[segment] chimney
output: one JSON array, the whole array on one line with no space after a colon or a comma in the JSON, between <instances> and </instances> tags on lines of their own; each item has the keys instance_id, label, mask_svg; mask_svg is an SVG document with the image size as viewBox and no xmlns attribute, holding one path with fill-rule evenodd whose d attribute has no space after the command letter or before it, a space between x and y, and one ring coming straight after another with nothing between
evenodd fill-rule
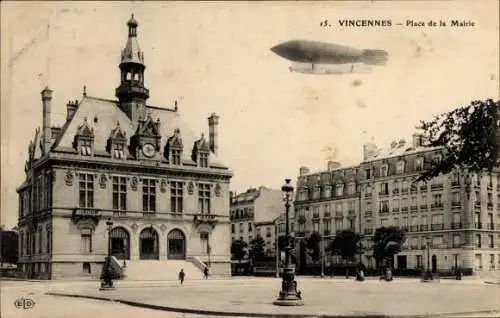
<instances>
[{"instance_id":1,"label":"chimney","mask_svg":"<svg viewBox=\"0 0 500 318\"><path fill-rule=\"evenodd\" d=\"M43 155L45 155L49 152L52 140L51 135L51 110L52 92L54 92L47 87L41 92L42 103L43 105Z\"/></svg>"},{"instance_id":2,"label":"chimney","mask_svg":"<svg viewBox=\"0 0 500 318\"><path fill-rule=\"evenodd\" d=\"M332 171L341 167L341 163L336 161L333 161L329 160L327 164L327 169L328 171Z\"/></svg>"},{"instance_id":3,"label":"chimney","mask_svg":"<svg viewBox=\"0 0 500 318\"><path fill-rule=\"evenodd\" d=\"M403 139L400 139L399 141L398 148L404 147L406 143L407 142Z\"/></svg>"},{"instance_id":4,"label":"chimney","mask_svg":"<svg viewBox=\"0 0 500 318\"><path fill-rule=\"evenodd\" d=\"M397 147L398 143L397 141L392 141L390 145L391 149L395 149Z\"/></svg>"},{"instance_id":5,"label":"chimney","mask_svg":"<svg viewBox=\"0 0 500 318\"><path fill-rule=\"evenodd\" d=\"M302 176L310 173L310 169L307 167L304 166L300 167L299 171L299 175Z\"/></svg>"},{"instance_id":6,"label":"chimney","mask_svg":"<svg viewBox=\"0 0 500 318\"><path fill-rule=\"evenodd\" d=\"M51 130L51 136L52 140L58 139L57 138L59 135L62 129L60 128L62 127L52 127Z\"/></svg>"},{"instance_id":7,"label":"chimney","mask_svg":"<svg viewBox=\"0 0 500 318\"><path fill-rule=\"evenodd\" d=\"M67 122L71 120L76 112L76 111L78 107L78 101L68 101L67 106L67 116L66 120Z\"/></svg>"},{"instance_id":8,"label":"chimney","mask_svg":"<svg viewBox=\"0 0 500 318\"><path fill-rule=\"evenodd\" d=\"M373 142L369 142L371 143L364 144L363 147L363 160L366 160L371 157L375 155L378 148L377 147Z\"/></svg>"},{"instance_id":9,"label":"chimney","mask_svg":"<svg viewBox=\"0 0 500 318\"><path fill-rule=\"evenodd\" d=\"M209 147L212 152L216 155L218 154L218 132L219 116L218 116L214 113L213 112L209 118L208 117L209 129Z\"/></svg>"}]
</instances>

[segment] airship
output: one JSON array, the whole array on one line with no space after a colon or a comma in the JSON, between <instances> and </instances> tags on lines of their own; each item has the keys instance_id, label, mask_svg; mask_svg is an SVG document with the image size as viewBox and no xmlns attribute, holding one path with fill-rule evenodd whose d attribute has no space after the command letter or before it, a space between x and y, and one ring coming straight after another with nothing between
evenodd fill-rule
<instances>
[{"instance_id":1,"label":"airship","mask_svg":"<svg viewBox=\"0 0 500 318\"><path fill-rule=\"evenodd\" d=\"M389 56L388 52L384 50L374 49L360 49L338 44L304 40L293 40L282 43L271 48L272 51L279 56L296 63L289 68L292 71L311 74L338 74L371 72L371 67L359 67L362 66L380 66L386 64ZM344 69L334 65L351 64L351 67ZM303 64L311 65L309 71Z\"/></svg>"}]
</instances>

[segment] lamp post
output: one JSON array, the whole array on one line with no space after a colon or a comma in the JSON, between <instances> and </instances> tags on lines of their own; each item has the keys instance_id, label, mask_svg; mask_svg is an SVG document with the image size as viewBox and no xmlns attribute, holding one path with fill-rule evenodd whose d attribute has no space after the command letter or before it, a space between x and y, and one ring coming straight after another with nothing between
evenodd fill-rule
<instances>
[{"instance_id":1,"label":"lamp post","mask_svg":"<svg viewBox=\"0 0 500 318\"><path fill-rule=\"evenodd\" d=\"M113 290L116 288L113 285L113 283L111 273L111 247L110 236L113 224L113 223L110 218L106 222L108 234L108 249L107 254L103 268L103 270L101 276L101 285L99 289L104 291Z\"/></svg>"},{"instance_id":2,"label":"lamp post","mask_svg":"<svg viewBox=\"0 0 500 318\"><path fill-rule=\"evenodd\" d=\"M324 222L320 223L321 227L321 246L320 244L321 252L321 275L320 273L321 278L324 278L324 241Z\"/></svg>"},{"instance_id":3,"label":"lamp post","mask_svg":"<svg viewBox=\"0 0 500 318\"><path fill-rule=\"evenodd\" d=\"M293 191L293 187L290 183L291 179L285 179L286 183L281 189L284 195L286 218L285 222L286 226L285 240L286 244L285 249L285 265L283 270L281 290L277 299L273 303L274 305L285 306L300 306L304 304L301 298L301 292L297 290L297 284L294 278L295 269L291 262L290 254L292 247L290 243L289 220L289 214L291 195Z\"/></svg>"}]
</instances>

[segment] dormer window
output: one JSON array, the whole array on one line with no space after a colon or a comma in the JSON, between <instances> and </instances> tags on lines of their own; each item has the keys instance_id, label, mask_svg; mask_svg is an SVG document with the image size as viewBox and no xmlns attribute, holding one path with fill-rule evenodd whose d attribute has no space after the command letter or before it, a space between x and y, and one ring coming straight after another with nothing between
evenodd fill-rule
<instances>
[{"instance_id":1,"label":"dormer window","mask_svg":"<svg viewBox=\"0 0 500 318\"><path fill-rule=\"evenodd\" d=\"M344 192L344 184L338 184L336 187L336 195L338 196L342 196Z\"/></svg>"},{"instance_id":2,"label":"dormer window","mask_svg":"<svg viewBox=\"0 0 500 318\"><path fill-rule=\"evenodd\" d=\"M398 161L396 165L396 172L397 174L401 174L404 173L405 166L405 162L403 161Z\"/></svg>"},{"instance_id":3,"label":"dormer window","mask_svg":"<svg viewBox=\"0 0 500 318\"><path fill-rule=\"evenodd\" d=\"M210 149L208 144L205 139L203 134L202 134L200 139L196 141L195 142L192 153L192 160L197 163L198 166L204 168L208 168L209 166L208 158L209 158Z\"/></svg>"},{"instance_id":4,"label":"dormer window","mask_svg":"<svg viewBox=\"0 0 500 318\"><path fill-rule=\"evenodd\" d=\"M86 116L82 125L77 128L77 132L74 138L73 147L77 150L80 155L87 156L93 156L93 149L94 133L92 128L88 124Z\"/></svg>"},{"instance_id":5,"label":"dormer window","mask_svg":"<svg viewBox=\"0 0 500 318\"><path fill-rule=\"evenodd\" d=\"M167 144L165 148L165 156L168 160L170 164L175 165L181 165L181 156L183 148L182 140L180 136L180 130L176 129L173 136L172 136L168 139Z\"/></svg>"},{"instance_id":6,"label":"dormer window","mask_svg":"<svg viewBox=\"0 0 500 318\"><path fill-rule=\"evenodd\" d=\"M107 142L106 150L110 153L112 158L117 159L126 159L125 151L126 137L126 133L121 130L119 122L118 122L116 127L111 131L110 136Z\"/></svg>"}]
</instances>

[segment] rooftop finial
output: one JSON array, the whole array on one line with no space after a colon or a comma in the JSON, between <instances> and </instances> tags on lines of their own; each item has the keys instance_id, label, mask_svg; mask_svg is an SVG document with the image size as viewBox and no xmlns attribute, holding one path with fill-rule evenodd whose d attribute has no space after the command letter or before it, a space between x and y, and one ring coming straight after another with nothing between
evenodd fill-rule
<instances>
[{"instance_id":1,"label":"rooftop finial","mask_svg":"<svg viewBox=\"0 0 500 318\"><path fill-rule=\"evenodd\" d=\"M174 110L177 111L178 109L178 102L179 101L175 100L174 105Z\"/></svg>"},{"instance_id":2,"label":"rooftop finial","mask_svg":"<svg viewBox=\"0 0 500 318\"><path fill-rule=\"evenodd\" d=\"M84 85L83 88L83 97L86 97L87 95L86 89L86 85Z\"/></svg>"}]
</instances>

